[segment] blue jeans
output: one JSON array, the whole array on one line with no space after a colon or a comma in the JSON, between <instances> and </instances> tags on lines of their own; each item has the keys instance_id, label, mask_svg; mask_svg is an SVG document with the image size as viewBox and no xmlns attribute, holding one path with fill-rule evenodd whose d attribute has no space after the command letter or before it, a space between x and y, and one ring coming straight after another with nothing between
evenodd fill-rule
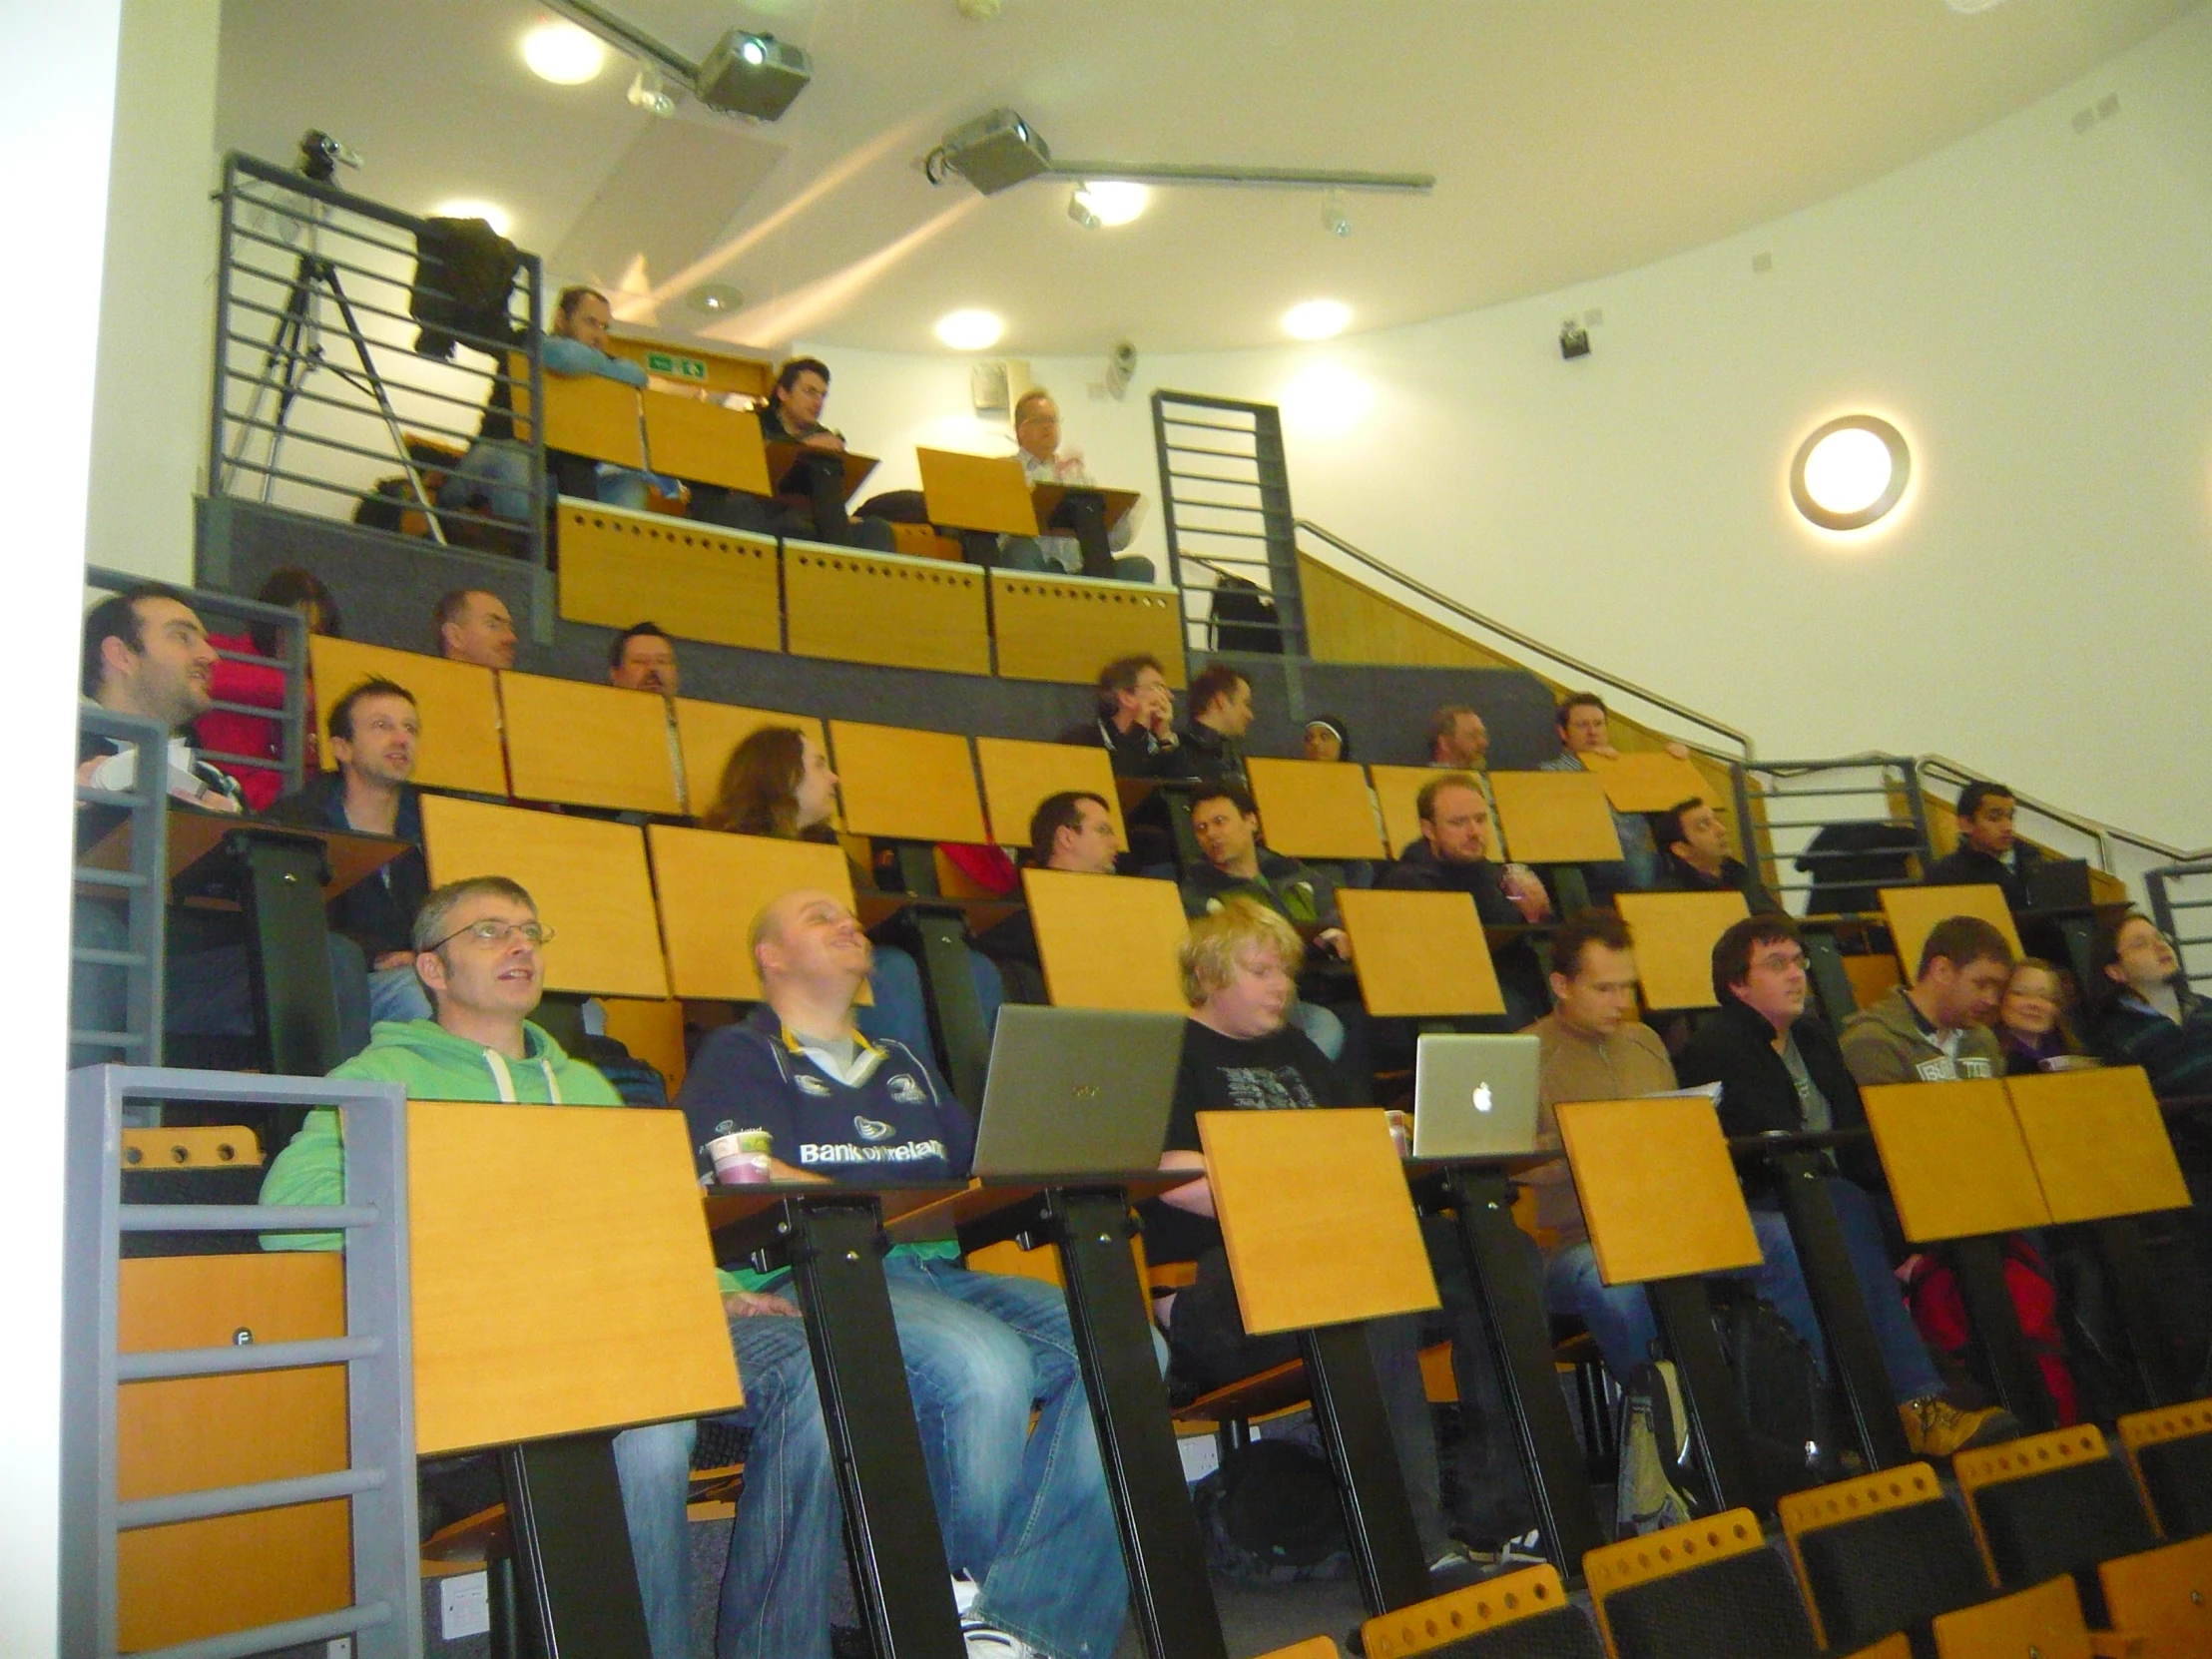
<instances>
[{"instance_id":1,"label":"blue jeans","mask_svg":"<svg viewBox=\"0 0 2212 1659\"><path fill-rule=\"evenodd\" d=\"M367 976L368 1011L371 1024L387 1021L403 1022L434 1017L430 1001L412 966L408 964L385 969L370 969Z\"/></svg>"},{"instance_id":2,"label":"blue jeans","mask_svg":"<svg viewBox=\"0 0 2212 1659\"><path fill-rule=\"evenodd\" d=\"M630 1429L616 1435L613 1445L633 1559L641 1593L653 1659L690 1659L690 1598L687 1505L690 1458L697 1426L689 1420Z\"/></svg>"},{"instance_id":3,"label":"blue jeans","mask_svg":"<svg viewBox=\"0 0 2212 1659\"><path fill-rule=\"evenodd\" d=\"M747 1405L727 1420L752 1430L721 1595L715 1646L716 1659L829 1659L831 1577L841 1566L839 1502L804 1322L788 1316L756 1316L729 1321Z\"/></svg>"},{"instance_id":4,"label":"blue jeans","mask_svg":"<svg viewBox=\"0 0 2212 1659\"><path fill-rule=\"evenodd\" d=\"M1592 1248L1587 1242L1553 1251L1546 1263L1546 1302L1553 1315L1580 1317L1598 1346L1608 1370L1623 1386L1636 1366L1652 1358L1658 1330L1642 1284L1603 1285ZM1743 1280L1775 1307L1810 1348L1824 1379L1828 1373L1826 1346L1785 1220L1779 1213L1755 1210L1750 1215L1763 1258L1762 1266L1709 1277Z\"/></svg>"},{"instance_id":5,"label":"blue jeans","mask_svg":"<svg viewBox=\"0 0 2212 1659\"><path fill-rule=\"evenodd\" d=\"M1049 554L1039 539L1015 534L1000 537L998 563L1003 569L1060 575L1081 574L1080 550L1072 537L1055 536L1041 538L1054 544ZM1156 582L1156 568L1149 556L1118 554L1112 560L1114 580L1150 584Z\"/></svg>"},{"instance_id":6,"label":"blue jeans","mask_svg":"<svg viewBox=\"0 0 2212 1659\"><path fill-rule=\"evenodd\" d=\"M892 1308L950 1564L980 1584L975 1615L1063 1659L1107 1659L1117 1643L1126 1612L1127 1590L1118 1536L1060 1289L1035 1280L970 1272L949 1262L896 1255L886 1261ZM1041 1408L1033 1431L1029 1425L1032 1402Z\"/></svg>"},{"instance_id":7,"label":"blue jeans","mask_svg":"<svg viewBox=\"0 0 2212 1659\"><path fill-rule=\"evenodd\" d=\"M506 441L479 438L450 472L438 492L436 504L446 510L465 510L479 505L492 516L521 526L527 523L529 495L529 453L525 447ZM595 470L597 499L605 505L642 512L647 504L647 475L601 462Z\"/></svg>"},{"instance_id":8,"label":"blue jeans","mask_svg":"<svg viewBox=\"0 0 2212 1659\"><path fill-rule=\"evenodd\" d=\"M896 946L874 946L874 963L869 982L874 1003L855 1009L855 1023L862 1034L872 1039L891 1038L902 1042L918 1056L938 1066L942 1063L932 1044L918 964L910 953ZM970 948L967 953L975 990L981 1009L986 1041L994 1029L997 1014L1004 1001L1004 987L998 967L989 958Z\"/></svg>"},{"instance_id":9,"label":"blue jeans","mask_svg":"<svg viewBox=\"0 0 2212 1659\"><path fill-rule=\"evenodd\" d=\"M1826 1185L1837 1212L1850 1262L1861 1289L1896 1398L1902 1403L1940 1393L1944 1385L1912 1319L1892 1268L1880 1216L1872 1197L1855 1183L1840 1176L1829 1176ZM1780 1200L1770 1196L1755 1201L1754 1218L1768 1214Z\"/></svg>"}]
</instances>

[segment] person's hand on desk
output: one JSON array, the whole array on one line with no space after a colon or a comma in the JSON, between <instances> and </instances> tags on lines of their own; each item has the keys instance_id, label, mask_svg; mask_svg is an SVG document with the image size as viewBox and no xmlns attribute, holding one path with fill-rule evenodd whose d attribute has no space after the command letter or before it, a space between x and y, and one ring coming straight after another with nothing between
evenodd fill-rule
<instances>
[{"instance_id":1,"label":"person's hand on desk","mask_svg":"<svg viewBox=\"0 0 2212 1659\"><path fill-rule=\"evenodd\" d=\"M1330 951L1341 960L1351 961L1354 948L1347 932L1343 927L1328 927L1315 934L1314 942Z\"/></svg>"},{"instance_id":2,"label":"person's hand on desk","mask_svg":"<svg viewBox=\"0 0 2212 1659\"><path fill-rule=\"evenodd\" d=\"M1550 901L1539 878L1527 866L1515 863L1507 865L1500 879L1500 887L1506 897L1529 923L1541 922L1550 914Z\"/></svg>"},{"instance_id":3,"label":"person's hand on desk","mask_svg":"<svg viewBox=\"0 0 2212 1659\"><path fill-rule=\"evenodd\" d=\"M801 1310L790 1300L774 1294L741 1291L727 1294L722 1298L726 1313L732 1319L767 1316L801 1317Z\"/></svg>"},{"instance_id":4,"label":"person's hand on desk","mask_svg":"<svg viewBox=\"0 0 2212 1659\"><path fill-rule=\"evenodd\" d=\"M203 788L197 798L193 798L190 803L208 812L235 816L243 814L243 809L237 801L212 789Z\"/></svg>"},{"instance_id":5,"label":"person's hand on desk","mask_svg":"<svg viewBox=\"0 0 2212 1659\"><path fill-rule=\"evenodd\" d=\"M845 444L840 435L832 431L826 430L811 435L801 440L802 446L841 453L845 450Z\"/></svg>"},{"instance_id":6,"label":"person's hand on desk","mask_svg":"<svg viewBox=\"0 0 2212 1659\"><path fill-rule=\"evenodd\" d=\"M830 1184L829 1178L788 1164L781 1160L771 1157L769 1161L769 1178L771 1182L788 1182L819 1185Z\"/></svg>"}]
</instances>

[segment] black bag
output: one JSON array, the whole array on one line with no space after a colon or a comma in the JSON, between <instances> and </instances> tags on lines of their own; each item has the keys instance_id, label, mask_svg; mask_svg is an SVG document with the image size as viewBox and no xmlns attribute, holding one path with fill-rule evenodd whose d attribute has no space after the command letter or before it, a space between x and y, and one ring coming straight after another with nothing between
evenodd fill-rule
<instances>
[{"instance_id":1,"label":"black bag","mask_svg":"<svg viewBox=\"0 0 2212 1659\"><path fill-rule=\"evenodd\" d=\"M1253 1439L1225 1455L1222 1466L1196 1484L1191 1497L1209 1562L1219 1571L1246 1584L1274 1584L1341 1577L1349 1568L1350 1556L1336 1484L1326 1458L1310 1446L1290 1438Z\"/></svg>"},{"instance_id":2,"label":"black bag","mask_svg":"<svg viewBox=\"0 0 2212 1659\"><path fill-rule=\"evenodd\" d=\"M414 342L417 353L441 360L451 360L459 332L471 335L470 349L488 351L482 340L518 342L522 334L508 314L508 300L521 266L522 253L481 219L438 218L427 221L416 237L417 263L409 297L409 314L422 325Z\"/></svg>"},{"instance_id":3,"label":"black bag","mask_svg":"<svg viewBox=\"0 0 2212 1659\"><path fill-rule=\"evenodd\" d=\"M1213 650L1282 655L1286 650L1275 600L1252 582L1235 574L1218 573L1211 606Z\"/></svg>"},{"instance_id":4,"label":"black bag","mask_svg":"<svg viewBox=\"0 0 2212 1659\"><path fill-rule=\"evenodd\" d=\"M1769 1498L1843 1477L1837 1457L1835 1425L1828 1386L1819 1374L1811 1349L1769 1301L1740 1293L1715 1302L1714 1321L1734 1377L1738 1398L1749 1425L1749 1442L1760 1491Z\"/></svg>"}]
</instances>

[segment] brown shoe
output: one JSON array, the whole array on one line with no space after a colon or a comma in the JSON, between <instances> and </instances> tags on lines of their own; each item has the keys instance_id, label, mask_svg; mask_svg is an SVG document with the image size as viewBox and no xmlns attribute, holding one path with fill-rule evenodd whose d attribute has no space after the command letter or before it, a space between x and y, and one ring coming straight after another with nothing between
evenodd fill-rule
<instances>
[{"instance_id":1,"label":"brown shoe","mask_svg":"<svg viewBox=\"0 0 2212 1659\"><path fill-rule=\"evenodd\" d=\"M2011 1413L1999 1407L1963 1411L1939 1396L1932 1395L1899 1406L1910 1447L1918 1457L1947 1458L1959 1451L1994 1444L2020 1437L2024 1427Z\"/></svg>"}]
</instances>

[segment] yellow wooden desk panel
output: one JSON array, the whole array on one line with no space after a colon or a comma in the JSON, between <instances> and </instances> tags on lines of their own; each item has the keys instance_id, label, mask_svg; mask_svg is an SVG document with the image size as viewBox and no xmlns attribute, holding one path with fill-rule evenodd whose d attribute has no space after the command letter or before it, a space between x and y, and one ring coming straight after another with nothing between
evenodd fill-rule
<instances>
[{"instance_id":1,"label":"yellow wooden desk panel","mask_svg":"<svg viewBox=\"0 0 2212 1659\"><path fill-rule=\"evenodd\" d=\"M460 790L503 797L508 793L494 671L473 664L328 637L311 636L308 643L319 717L326 728L328 710L348 691L367 679L381 677L401 686L414 697L422 727L413 782L425 788ZM319 747L323 771L335 771L335 757L326 741Z\"/></svg>"},{"instance_id":2,"label":"yellow wooden desk panel","mask_svg":"<svg viewBox=\"0 0 2212 1659\"><path fill-rule=\"evenodd\" d=\"M674 999L659 1000L624 998L602 998L606 1035L624 1044L636 1056L660 1070L672 1100L680 1088L688 1066L685 1037L685 1011L682 1001Z\"/></svg>"},{"instance_id":3,"label":"yellow wooden desk panel","mask_svg":"<svg viewBox=\"0 0 2212 1659\"><path fill-rule=\"evenodd\" d=\"M691 1138L681 1113L417 1101L407 1111L416 1441L422 1455L733 1409L743 1401L699 1197Z\"/></svg>"},{"instance_id":4,"label":"yellow wooden desk panel","mask_svg":"<svg viewBox=\"0 0 2212 1659\"><path fill-rule=\"evenodd\" d=\"M771 396L778 368L772 358L731 350L726 346L690 338L680 341L663 340L619 331L608 334L604 348L609 354L634 361L656 376L719 395L737 393L764 402ZM653 359L657 354L673 359L667 367L656 367ZM698 364L703 373L688 372L679 365L687 361Z\"/></svg>"},{"instance_id":5,"label":"yellow wooden desk panel","mask_svg":"<svg viewBox=\"0 0 2212 1659\"><path fill-rule=\"evenodd\" d=\"M627 384L598 374L567 376L546 372L541 377L546 404L545 447L639 470L644 464L638 389ZM530 395L526 377L513 386L517 440L529 442Z\"/></svg>"},{"instance_id":6,"label":"yellow wooden desk panel","mask_svg":"<svg viewBox=\"0 0 2212 1659\"><path fill-rule=\"evenodd\" d=\"M669 994L642 831L633 826L438 797L425 797L421 803L430 879L436 885L476 875L501 874L519 882L534 897L542 922L558 932L544 950L545 989L661 999Z\"/></svg>"},{"instance_id":7,"label":"yellow wooden desk panel","mask_svg":"<svg viewBox=\"0 0 2212 1659\"><path fill-rule=\"evenodd\" d=\"M1921 953L1930 932L1942 921L1956 915L1971 915L1990 922L2004 935L2016 958L2024 951L2002 889L1990 883L1980 885L1882 887L1881 902L1890 927L1905 982L1912 983L1917 977Z\"/></svg>"},{"instance_id":8,"label":"yellow wooden desk panel","mask_svg":"<svg viewBox=\"0 0 2212 1659\"><path fill-rule=\"evenodd\" d=\"M1171 881L1127 876L1082 874L1031 867L1021 873L1051 1002L1056 1006L1189 1013L1182 995L1177 953L1188 928L1177 886Z\"/></svg>"},{"instance_id":9,"label":"yellow wooden desk panel","mask_svg":"<svg viewBox=\"0 0 2212 1659\"><path fill-rule=\"evenodd\" d=\"M735 410L673 393L649 389L640 394L650 470L665 476L723 486L763 498L773 495L760 419L751 410Z\"/></svg>"},{"instance_id":10,"label":"yellow wooden desk panel","mask_svg":"<svg viewBox=\"0 0 2212 1659\"><path fill-rule=\"evenodd\" d=\"M831 763L838 776L845 827L853 834L956 843L984 843L989 839L967 737L959 735L843 721L830 722Z\"/></svg>"},{"instance_id":11,"label":"yellow wooden desk panel","mask_svg":"<svg viewBox=\"0 0 2212 1659\"><path fill-rule=\"evenodd\" d=\"M1712 947L1731 924L1749 916L1748 904L1740 891L1688 893L1619 893L1614 901L1634 940L1634 958L1646 1006L1654 1011L1717 1007L1712 981Z\"/></svg>"},{"instance_id":12,"label":"yellow wooden desk panel","mask_svg":"<svg viewBox=\"0 0 2212 1659\"><path fill-rule=\"evenodd\" d=\"M647 832L673 991L677 997L755 1001L762 995L757 969L746 941L753 920L765 903L799 887L825 890L852 905L851 869L840 847L831 843L759 837L655 825Z\"/></svg>"},{"instance_id":13,"label":"yellow wooden desk panel","mask_svg":"<svg viewBox=\"0 0 2212 1659\"><path fill-rule=\"evenodd\" d=\"M719 796L722 778L736 749L754 732L769 725L795 727L810 735L828 753L827 735L823 723L814 716L677 698L673 702L686 785L688 813L702 818Z\"/></svg>"},{"instance_id":14,"label":"yellow wooden desk panel","mask_svg":"<svg viewBox=\"0 0 2212 1659\"><path fill-rule=\"evenodd\" d=\"M1970 1079L1957 1082L1864 1085L1862 1096L1906 1238L1915 1244L1998 1234L2050 1224L2051 1217L2001 1079Z\"/></svg>"},{"instance_id":15,"label":"yellow wooden desk panel","mask_svg":"<svg viewBox=\"0 0 2212 1659\"><path fill-rule=\"evenodd\" d=\"M2191 1200L2162 1115L2144 1072L2138 1067L2115 1067L2065 1072L2028 1074L2006 1079L2004 1086L2054 1224L2187 1208Z\"/></svg>"},{"instance_id":16,"label":"yellow wooden desk panel","mask_svg":"<svg viewBox=\"0 0 2212 1659\"><path fill-rule=\"evenodd\" d=\"M1376 765L1368 768L1372 788L1381 812L1388 855L1393 858L1401 854L1409 845L1422 839L1416 799L1422 787L1443 773L1439 768Z\"/></svg>"},{"instance_id":17,"label":"yellow wooden desk panel","mask_svg":"<svg viewBox=\"0 0 2212 1659\"><path fill-rule=\"evenodd\" d=\"M1299 858L1370 859L1388 856L1364 769L1355 763L1330 763L1250 757L1246 768L1260 813L1266 844L1276 852Z\"/></svg>"},{"instance_id":18,"label":"yellow wooden desk panel","mask_svg":"<svg viewBox=\"0 0 2212 1659\"><path fill-rule=\"evenodd\" d=\"M928 517L933 524L961 529L1034 537L1039 532L1025 471L1018 456L985 456L918 447L915 452Z\"/></svg>"},{"instance_id":19,"label":"yellow wooden desk panel","mask_svg":"<svg viewBox=\"0 0 2212 1659\"><path fill-rule=\"evenodd\" d=\"M1435 1309L1439 1298L1385 1114L1378 1109L1200 1112L1197 1119L1215 1204L1246 1330L1255 1336Z\"/></svg>"},{"instance_id":20,"label":"yellow wooden desk panel","mask_svg":"<svg viewBox=\"0 0 2212 1659\"><path fill-rule=\"evenodd\" d=\"M779 651L782 646L781 603L775 540L648 513L634 513L563 498L560 509L559 603L563 619L621 629L647 618L657 619L676 637L760 651Z\"/></svg>"},{"instance_id":21,"label":"yellow wooden desk panel","mask_svg":"<svg viewBox=\"0 0 2212 1659\"><path fill-rule=\"evenodd\" d=\"M1763 1259L1712 1102L1701 1095L1562 1103L1556 1108L1560 1129L1603 1282L1611 1287L1758 1266Z\"/></svg>"},{"instance_id":22,"label":"yellow wooden desk panel","mask_svg":"<svg viewBox=\"0 0 2212 1659\"><path fill-rule=\"evenodd\" d=\"M878 665L983 675L991 673L991 649L983 571L939 560L855 552L788 540L783 551L789 649L792 654Z\"/></svg>"},{"instance_id":23,"label":"yellow wooden desk panel","mask_svg":"<svg viewBox=\"0 0 2212 1659\"><path fill-rule=\"evenodd\" d=\"M1128 838L1109 758L1102 748L979 737L974 740L992 840L1003 846L1028 845L1030 821L1046 797L1063 792L1087 792L1103 798L1120 843L1126 848Z\"/></svg>"},{"instance_id":24,"label":"yellow wooden desk panel","mask_svg":"<svg viewBox=\"0 0 2212 1659\"><path fill-rule=\"evenodd\" d=\"M1663 751L1623 752L1611 760L1588 753L1582 757L1583 768L1599 781L1612 808L1623 813L1657 813L1667 811L1694 797L1720 808L1727 804L1712 801L1713 789L1690 761L1678 760Z\"/></svg>"},{"instance_id":25,"label":"yellow wooden desk panel","mask_svg":"<svg viewBox=\"0 0 2212 1659\"><path fill-rule=\"evenodd\" d=\"M1514 858L1527 863L1619 862L1620 844L1600 782L1589 773L1490 772L1489 776Z\"/></svg>"},{"instance_id":26,"label":"yellow wooden desk panel","mask_svg":"<svg viewBox=\"0 0 2212 1659\"><path fill-rule=\"evenodd\" d=\"M1504 1013L1504 1004L1486 938L1471 896L1465 893L1341 888L1338 895L1345 925L1354 945L1354 961L1367 1011L1377 1016L1445 1016Z\"/></svg>"},{"instance_id":27,"label":"yellow wooden desk panel","mask_svg":"<svg viewBox=\"0 0 2212 1659\"><path fill-rule=\"evenodd\" d=\"M1042 575L993 569L989 574L1000 676L1090 686L1110 661L1144 653L1158 658L1171 688L1186 685L1181 600L1173 589L1063 575Z\"/></svg>"},{"instance_id":28,"label":"yellow wooden desk panel","mask_svg":"<svg viewBox=\"0 0 2212 1659\"><path fill-rule=\"evenodd\" d=\"M520 800L670 815L682 812L675 774L667 702L661 695L572 680L502 671L501 684L512 790Z\"/></svg>"}]
</instances>

